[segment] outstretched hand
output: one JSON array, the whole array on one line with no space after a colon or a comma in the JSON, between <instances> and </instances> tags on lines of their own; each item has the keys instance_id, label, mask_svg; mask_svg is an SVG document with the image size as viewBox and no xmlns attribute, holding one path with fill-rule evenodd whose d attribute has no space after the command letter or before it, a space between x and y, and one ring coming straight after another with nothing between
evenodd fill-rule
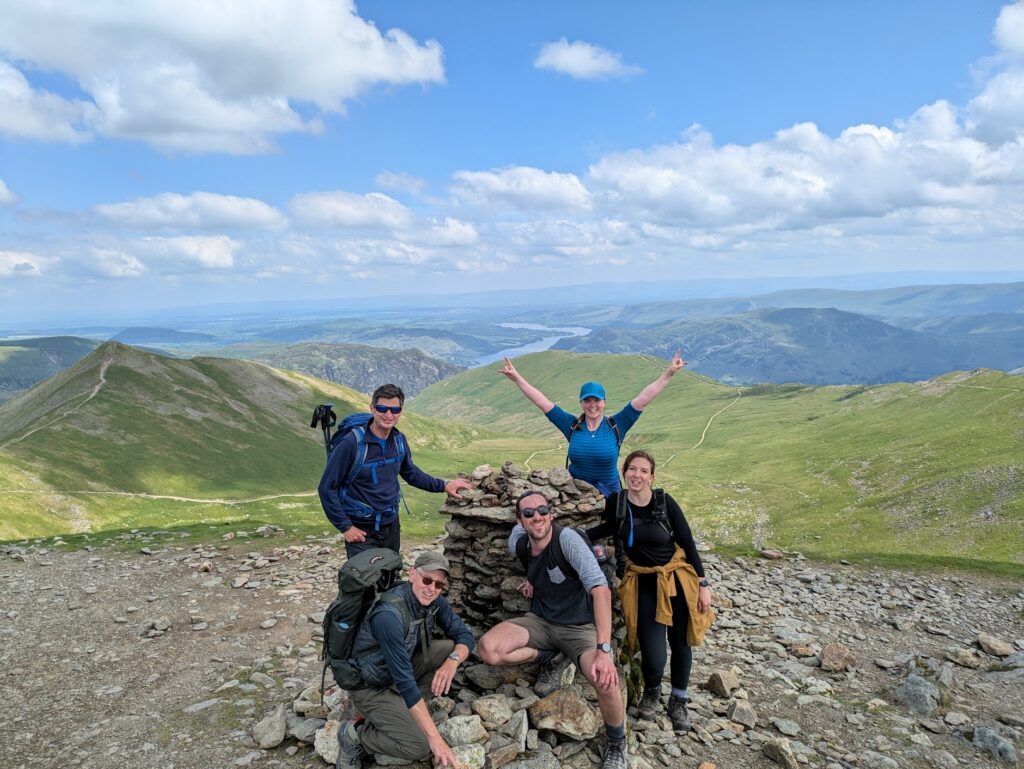
<instances>
[{"instance_id":1,"label":"outstretched hand","mask_svg":"<svg viewBox=\"0 0 1024 769\"><path fill-rule=\"evenodd\" d=\"M445 484L444 490L449 496L457 499L459 496L458 492L462 490L468 490L472 488L471 484L464 478L455 478Z\"/></svg>"},{"instance_id":2,"label":"outstretched hand","mask_svg":"<svg viewBox=\"0 0 1024 769\"><path fill-rule=\"evenodd\" d=\"M672 360L667 368L666 372L670 377L673 376L686 366L686 361L681 358L681 351L677 350L674 354Z\"/></svg>"},{"instance_id":3,"label":"outstretched hand","mask_svg":"<svg viewBox=\"0 0 1024 769\"><path fill-rule=\"evenodd\" d=\"M510 358L506 357L504 359L504 367L498 371L505 376L514 382L519 378L519 374L512 362Z\"/></svg>"}]
</instances>

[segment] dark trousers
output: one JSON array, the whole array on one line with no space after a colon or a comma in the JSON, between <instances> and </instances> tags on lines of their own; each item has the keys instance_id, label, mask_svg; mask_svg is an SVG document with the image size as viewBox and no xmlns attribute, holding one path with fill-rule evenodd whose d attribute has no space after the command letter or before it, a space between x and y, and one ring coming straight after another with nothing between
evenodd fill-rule
<instances>
[{"instance_id":1,"label":"dark trousers","mask_svg":"<svg viewBox=\"0 0 1024 769\"><path fill-rule=\"evenodd\" d=\"M422 760L430 756L431 752L426 736L415 721L402 696L393 688L376 689L365 688L351 692L352 703L367 720L360 733L362 746L369 753L375 755L381 754L410 761ZM431 685L434 673L454 649L455 643L450 639L436 640L430 641L425 655L418 649L412 660L418 686L425 702L432 698Z\"/></svg>"},{"instance_id":2,"label":"dark trousers","mask_svg":"<svg viewBox=\"0 0 1024 769\"><path fill-rule=\"evenodd\" d=\"M381 526L379 530L374 530L372 523L367 529L354 521L353 525L366 533L366 539L362 542L346 543L346 556L350 558L362 551L374 548L387 548L400 553L400 523L398 518L393 523Z\"/></svg>"},{"instance_id":3,"label":"dark trousers","mask_svg":"<svg viewBox=\"0 0 1024 769\"><path fill-rule=\"evenodd\" d=\"M655 621L657 598L657 574L643 574L638 576L638 608L637 629L638 641L641 652L641 667L645 688L660 686L667 659L666 639L671 652L670 680L673 688L684 689L688 687L692 664L692 650L686 643L686 632L689 621L689 612L686 600L681 588L677 590L676 596L671 599L673 625L666 626Z\"/></svg>"}]
</instances>

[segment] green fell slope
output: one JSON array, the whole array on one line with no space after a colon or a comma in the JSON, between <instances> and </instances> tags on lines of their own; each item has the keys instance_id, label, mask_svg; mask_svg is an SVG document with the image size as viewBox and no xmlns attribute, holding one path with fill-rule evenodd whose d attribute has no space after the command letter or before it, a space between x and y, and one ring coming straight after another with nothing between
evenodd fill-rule
<instances>
[{"instance_id":1,"label":"green fell slope","mask_svg":"<svg viewBox=\"0 0 1024 769\"><path fill-rule=\"evenodd\" d=\"M81 362L0 408L0 539L127 526L185 524L212 516L226 520L244 517L236 503L261 497L309 495L309 519L322 530L326 524L313 493L325 461L320 431L309 429L309 418L315 404L332 401L338 414L367 410L366 397L347 388L253 362L213 358L171 359L110 341ZM476 455L498 462L509 450L498 435L466 425L454 425L411 414L401 422L418 465L433 474L450 478L458 469L471 469ZM421 514L438 509L440 498L418 493L409 495L410 504Z\"/></svg>"},{"instance_id":2,"label":"green fell slope","mask_svg":"<svg viewBox=\"0 0 1024 769\"><path fill-rule=\"evenodd\" d=\"M951 373L930 381L872 386L793 386L728 387L686 372L674 379L627 436L623 449L648 448L658 460L657 480L686 505L696 531L721 544L787 547L823 557L964 564L1021 570L1024 565L1024 388L1021 379L990 370ZM564 457L563 438L494 366L469 371L429 387L411 404L417 412L435 416L459 415L475 423L547 439L551 460L533 466L557 465ZM611 412L618 409L664 368L664 361L624 355L580 355L550 351L517 358L518 370L551 398L572 411L581 382L596 378L606 385Z\"/></svg>"}]
</instances>

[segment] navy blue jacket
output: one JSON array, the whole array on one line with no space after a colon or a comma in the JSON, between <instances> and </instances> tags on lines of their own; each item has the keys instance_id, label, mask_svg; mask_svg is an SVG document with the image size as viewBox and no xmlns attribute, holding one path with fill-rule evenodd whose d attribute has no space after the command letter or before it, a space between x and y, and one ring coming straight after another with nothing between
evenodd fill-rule
<instances>
[{"instance_id":1,"label":"navy blue jacket","mask_svg":"<svg viewBox=\"0 0 1024 769\"><path fill-rule=\"evenodd\" d=\"M408 441L403 438L405 453L403 461L377 467L375 473L365 465L353 480L343 503L340 497L341 487L360 449L357 445L357 434L353 431L344 436L332 452L318 487L319 496L324 510L331 523L342 532L353 526L353 517L359 520L360 528L373 528L376 516L360 519L353 507L344 503L353 500L379 513L379 526L394 523L398 516L399 494L399 476L412 486L427 491L436 493L444 491L445 481L428 475L413 464ZM366 462L398 455L398 429L392 429L387 440L383 441L373 434L368 424L365 436L367 449Z\"/></svg>"}]
</instances>

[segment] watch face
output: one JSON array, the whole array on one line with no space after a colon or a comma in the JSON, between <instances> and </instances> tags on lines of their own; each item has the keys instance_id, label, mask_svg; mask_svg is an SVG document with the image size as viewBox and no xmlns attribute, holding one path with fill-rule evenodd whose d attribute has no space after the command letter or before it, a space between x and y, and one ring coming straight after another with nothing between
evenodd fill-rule
<instances>
[{"instance_id":1,"label":"watch face","mask_svg":"<svg viewBox=\"0 0 1024 769\"><path fill-rule=\"evenodd\" d=\"M597 648L602 651L607 653L611 653L611 644L604 642L606 643L601 643L597 644Z\"/></svg>"}]
</instances>

